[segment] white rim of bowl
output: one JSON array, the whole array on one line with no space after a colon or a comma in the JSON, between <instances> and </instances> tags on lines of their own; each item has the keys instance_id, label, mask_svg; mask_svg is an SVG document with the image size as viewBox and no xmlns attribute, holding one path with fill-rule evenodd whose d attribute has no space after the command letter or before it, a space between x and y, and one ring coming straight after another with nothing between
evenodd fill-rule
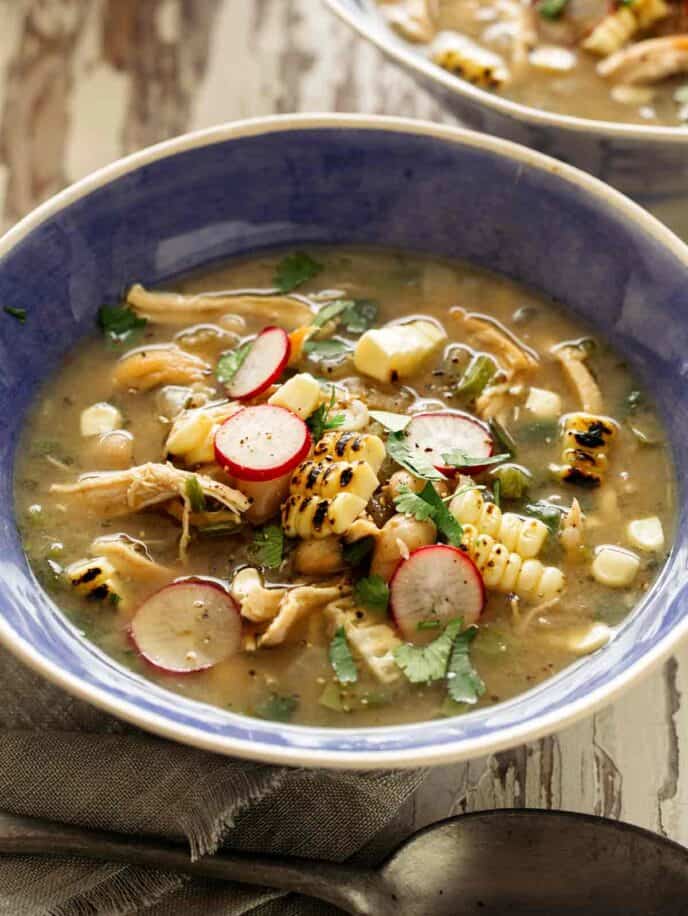
<instances>
[{"instance_id":1,"label":"white rim of bowl","mask_svg":"<svg viewBox=\"0 0 688 916\"><path fill-rule=\"evenodd\" d=\"M659 141L672 144L688 144L688 127L633 124L622 122L607 121L560 114L522 104L479 88L449 73L408 46L381 21L376 23L373 13L348 8L347 0L323 0L332 12L360 35L397 62L441 85L454 94L466 96L484 108L492 109L516 122L542 127L555 127L563 131L593 135L603 138L615 137L630 140Z\"/></svg>"},{"instance_id":2,"label":"white rim of bowl","mask_svg":"<svg viewBox=\"0 0 688 916\"><path fill-rule=\"evenodd\" d=\"M605 685L540 717L535 722L516 725L476 739L457 738L435 746L386 751L321 750L307 745L287 747L212 734L201 729L173 723L166 716L142 711L131 701L114 699L109 691L86 683L57 664L44 659L30 643L14 632L0 615L0 641L26 665L75 696L149 732L208 751L274 764L320 766L341 769L377 769L434 765L471 759L532 741L562 729L612 701L632 683L647 674L671 654L677 643L688 633L688 616L670 630L649 652ZM658 220L628 198L580 170L511 142L460 128L409 119L369 115L329 114L302 114L249 119L192 132L154 145L110 164L85 177L40 205L0 238L0 259L49 217L106 184L149 163L197 148L231 140L296 130L357 129L424 136L477 149L484 149L541 171L553 174L635 223L685 264L688 275L688 247ZM342 737L342 744L358 735L422 732L426 722L392 726L357 728L324 728L274 723L275 730L315 742L318 734ZM244 720L249 731L251 718L232 716Z\"/></svg>"}]
</instances>

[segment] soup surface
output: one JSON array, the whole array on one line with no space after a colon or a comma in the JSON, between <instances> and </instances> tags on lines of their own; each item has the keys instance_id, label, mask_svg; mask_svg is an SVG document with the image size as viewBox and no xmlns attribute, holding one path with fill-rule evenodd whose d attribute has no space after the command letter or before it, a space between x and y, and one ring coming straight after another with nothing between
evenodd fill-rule
<instances>
[{"instance_id":1,"label":"soup surface","mask_svg":"<svg viewBox=\"0 0 688 916\"><path fill-rule=\"evenodd\" d=\"M44 390L25 428L16 471L16 511L35 573L86 636L119 661L173 691L247 715L329 726L383 725L457 714L516 695L605 643L654 579L665 557L673 526L673 473L657 415L621 358L549 301L513 283L462 264L378 250L325 249L253 258L179 283L176 294L132 286L123 305L100 309L100 333L79 345Z\"/></svg>"},{"instance_id":2,"label":"soup surface","mask_svg":"<svg viewBox=\"0 0 688 916\"><path fill-rule=\"evenodd\" d=\"M688 5L682 0L634 0L612 3L607 0L376 0L384 17L402 37L420 46L434 62L455 75L529 106L578 117L656 125L686 125L688 121Z\"/></svg>"}]
</instances>

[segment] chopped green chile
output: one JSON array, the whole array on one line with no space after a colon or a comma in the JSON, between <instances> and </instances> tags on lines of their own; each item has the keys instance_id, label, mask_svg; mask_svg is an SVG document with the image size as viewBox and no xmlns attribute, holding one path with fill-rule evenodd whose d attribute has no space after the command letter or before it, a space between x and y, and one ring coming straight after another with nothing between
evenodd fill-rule
<instances>
[{"instance_id":1,"label":"chopped green chile","mask_svg":"<svg viewBox=\"0 0 688 916\"><path fill-rule=\"evenodd\" d=\"M490 383L498 371L497 366L493 358L484 354L477 354L473 359L457 384L457 392L465 397L472 398L478 397Z\"/></svg>"},{"instance_id":2,"label":"chopped green chile","mask_svg":"<svg viewBox=\"0 0 688 916\"><path fill-rule=\"evenodd\" d=\"M15 508L30 565L57 607L102 652L155 686L236 714L301 725L353 728L383 727L459 715L520 695L579 658L546 638L561 620L582 628L595 618L619 626L654 582L671 547L676 504L671 458L654 404L628 366L601 340L592 358L607 413L618 423L602 485L590 491L560 479L549 468L561 465L564 446L557 416L542 423L524 405L528 385L557 394L563 416L581 409L557 361L546 356L555 343L589 339L590 330L557 304L511 281L461 263L377 249L313 248L306 259L264 253L179 280L173 291L191 296L222 291L261 291L239 322L228 315L173 325L149 321L145 326L146 348L183 343L193 377L159 380L148 388L115 387L113 375L126 351L139 348L138 340L105 347L101 328L79 343L36 401L17 449ZM353 472L367 436L378 437L364 485L365 505L353 503L356 529L317 532L305 524L307 539L285 534L280 508L296 470L255 482L232 477L214 462L214 434L228 406L225 388L249 342L271 324L292 333L292 362L281 379L310 374L286 409L299 414L318 448L343 441L330 457L340 470L319 517L323 524L337 495L362 485ZM531 621L532 602L521 600L515 609L506 594L489 585L475 636L455 624L447 636L445 622L466 615L460 603L410 626L408 645L399 639L390 580L408 551L437 542L466 550L475 516L462 522L453 513L458 495L474 492L489 506L498 497L502 516L540 518L551 530L534 560L561 570L567 582L557 606L539 612L545 624ZM155 669L133 646L129 634L133 618L151 594L179 579L207 579L229 594L227 628L240 622L239 648L211 668L177 676ZM82 475L113 472L133 482L117 492L152 495L147 475L113 463L99 436L80 436L81 413L96 404L110 404L125 418L137 465L162 465L168 473L183 472L177 495L165 489L163 503L118 514L101 514L87 496L55 492L52 486L76 485ZM497 367L505 373L498 349L470 339L447 309L455 304L485 316L526 342L541 358L517 394L489 404L496 416L479 415L475 396L457 392L457 384L475 370L481 381ZM420 450L410 448L408 424L414 413L457 409L487 423L493 439L491 460L439 472ZM381 382L356 367L355 352L366 323L376 329L411 318L425 318L444 327L446 338L396 382ZM655 516L661 521L665 539L663 552L643 558L632 585L622 589L604 587L590 573L598 545L624 544L629 522ZM110 587L93 600L76 590L66 571L74 564L101 556L117 567ZM585 516L582 546L570 557L561 534L574 496ZM250 508L235 515L213 497L206 478L250 497ZM166 447L179 414L161 408L162 393L169 386L186 412L181 421L193 421L171 450ZM321 326L299 360L299 328L318 315ZM469 443L451 439L436 454L471 459ZM136 566L122 565L118 535L134 546ZM113 303L120 334L138 317ZM275 307L275 275L296 293ZM277 383L250 403L263 404L279 391ZM632 427L656 439L652 448L640 443ZM525 302L537 320L519 315ZM501 530L494 521L487 532L495 538ZM6 317L8 333L22 334ZM183 542L185 511L189 538Z\"/></svg>"}]
</instances>

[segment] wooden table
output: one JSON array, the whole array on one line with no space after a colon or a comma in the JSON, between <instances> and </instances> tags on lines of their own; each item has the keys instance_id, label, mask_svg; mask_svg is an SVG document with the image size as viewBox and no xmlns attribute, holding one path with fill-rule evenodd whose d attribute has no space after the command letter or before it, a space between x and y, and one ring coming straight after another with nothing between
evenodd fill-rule
<instances>
[{"instance_id":1,"label":"wooden table","mask_svg":"<svg viewBox=\"0 0 688 916\"><path fill-rule=\"evenodd\" d=\"M0 220L6 227L64 185L123 154L181 132L239 118L275 113L330 110L396 114L452 122L452 118L410 80L333 18L316 0L0 0ZM415 823L422 824L453 813L499 806L541 806L590 812L634 822L688 844L688 717L681 715L682 698L688 687L688 646L608 709L554 736L491 757L435 770L416 800Z\"/></svg>"}]
</instances>

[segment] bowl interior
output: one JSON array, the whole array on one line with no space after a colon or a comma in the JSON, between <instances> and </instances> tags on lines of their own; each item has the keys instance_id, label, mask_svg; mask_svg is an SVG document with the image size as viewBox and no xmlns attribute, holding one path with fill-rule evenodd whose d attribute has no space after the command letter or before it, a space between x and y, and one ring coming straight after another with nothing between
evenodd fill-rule
<instances>
[{"instance_id":1,"label":"bowl interior","mask_svg":"<svg viewBox=\"0 0 688 916\"><path fill-rule=\"evenodd\" d=\"M681 245L636 207L592 180L527 151L468 133L408 123L329 118L302 122L293 128L278 120L183 138L97 174L44 207L0 242L0 304L28 310L25 326L8 318L0 322L0 572L0 637L25 660L79 695L158 732L217 750L270 760L355 766L412 763L468 756L554 728L612 693L663 651L688 624L685 600L686 518L681 510L675 547L660 580L608 647L518 699L456 719L379 729L320 729L251 720L174 695L119 667L80 636L38 586L24 559L12 512L12 472L15 446L23 418L41 383L80 337L91 330L99 305L115 301L133 279L152 285L215 260L282 246L306 246L310 243L385 245L469 260L523 282L565 303L629 357L659 402L674 446L680 490L684 492L688 441L688 403L680 397L688 350L688 316L685 309L688 258Z\"/></svg>"}]
</instances>

